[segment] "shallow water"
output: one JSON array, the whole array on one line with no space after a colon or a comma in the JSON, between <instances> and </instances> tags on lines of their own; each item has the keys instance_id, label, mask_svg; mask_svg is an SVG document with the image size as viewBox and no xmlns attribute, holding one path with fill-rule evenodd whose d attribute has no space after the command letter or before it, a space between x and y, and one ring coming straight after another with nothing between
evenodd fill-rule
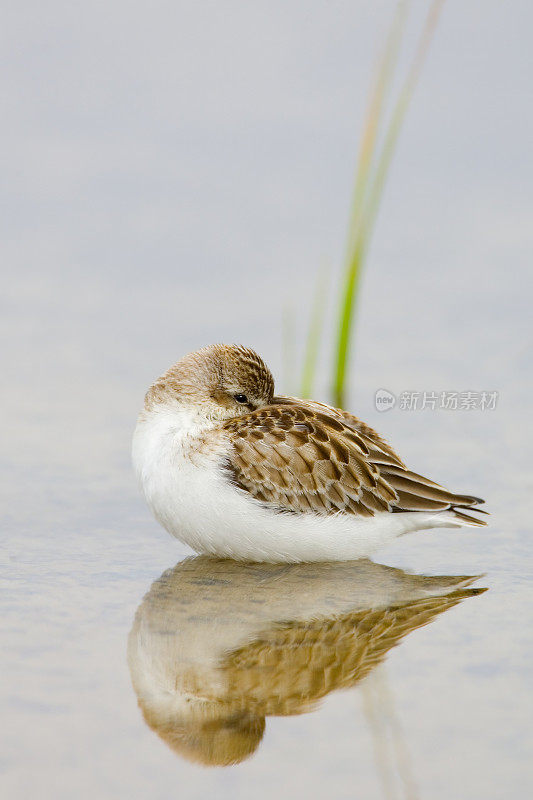
<instances>
[{"instance_id":1,"label":"shallow water","mask_svg":"<svg viewBox=\"0 0 533 800\"><path fill-rule=\"evenodd\" d=\"M198 557L185 560L156 580L139 607L129 636L128 661L133 685L146 723L179 755L190 761L211 766L226 766L246 760L257 750L265 733L265 718L288 717L311 712L330 692L354 687L365 679L365 694L377 685L368 678L385 659L389 650L399 644L405 636L465 599L486 590L469 588L475 577L421 577L364 560L355 562L291 565L243 564ZM380 748L385 745L387 726L395 723L388 697L378 690L379 704L370 703L370 714L380 718L385 707L390 716L380 720L372 718Z\"/></svg>"},{"instance_id":2,"label":"shallow water","mask_svg":"<svg viewBox=\"0 0 533 800\"><path fill-rule=\"evenodd\" d=\"M500 2L448 4L398 151L361 295L349 408L385 434L411 468L455 489L486 497L491 516L488 529L422 532L401 539L370 563L289 567L249 567L195 559L155 523L138 495L129 463L130 436L146 385L181 354L211 341L239 341L256 348L273 368L280 391L293 392L291 369L282 381L281 308L289 301L303 326L322 254L340 262L354 151L375 45L390 16L387 4L339 3L335 16L319 4L304 20L298 2L213 7L212 29L201 11L145 13L139 5L88 6L81 21L59 3L11 12L7 52L10 121L3 131L13 192L1 220L5 273L0 330L4 334L0 495L6 513L0 542L2 559L1 792L5 798L272 798L506 798L531 796L533 653L531 610L533 564L529 502L533 473L526 445L531 429L531 111L528 69L531 7L518 3L512 16ZM376 390L500 392L493 410L375 410ZM324 365L315 393L326 400L329 375Z\"/></svg>"},{"instance_id":3,"label":"shallow water","mask_svg":"<svg viewBox=\"0 0 533 800\"><path fill-rule=\"evenodd\" d=\"M174 790L186 797L325 797L526 797L531 785L531 551L517 474L529 475L530 466L514 445L520 423L502 406L491 412L413 414L396 409L373 419L395 433L410 464L456 486L486 493L492 515L489 529L422 532L401 539L371 562L290 567L245 566L194 557L156 525L138 497L128 463L127 450L134 400L106 423L102 404L82 409L90 425L83 433L63 431L50 409L45 431L36 424L34 454L14 448L2 482L11 515L3 539L3 716L2 777L7 797L165 797ZM449 576L480 576L469 589ZM51 463L36 455L47 435Z\"/></svg>"}]
</instances>

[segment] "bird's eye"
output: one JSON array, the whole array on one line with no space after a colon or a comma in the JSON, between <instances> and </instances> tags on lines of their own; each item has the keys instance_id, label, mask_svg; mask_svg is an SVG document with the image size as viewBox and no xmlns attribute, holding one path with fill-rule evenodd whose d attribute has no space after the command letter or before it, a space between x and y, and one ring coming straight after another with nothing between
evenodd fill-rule
<instances>
[{"instance_id":1,"label":"bird's eye","mask_svg":"<svg viewBox=\"0 0 533 800\"><path fill-rule=\"evenodd\" d=\"M234 394L234 399L239 403L245 404L249 401L248 400L247 396L243 394L236 394L235 396Z\"/></svg>"}]
</instances>

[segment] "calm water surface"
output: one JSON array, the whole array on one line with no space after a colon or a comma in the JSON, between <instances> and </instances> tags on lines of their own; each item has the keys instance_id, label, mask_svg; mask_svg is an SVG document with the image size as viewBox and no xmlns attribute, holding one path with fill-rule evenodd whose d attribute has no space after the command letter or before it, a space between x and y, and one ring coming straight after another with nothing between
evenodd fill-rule
<instances>
[{"instance_id":1,"label":"calm water surface","mask_svg":"<svg viewBox=\"0 0 533 800\"><path fill-rule=\"evenodd\" d=\"M202 797L471 798L527 797L531 784L531 658L531 537L518 472L532 476L518 442L523 428L510 390L493 412L375 412L369 389L366 416L394 439L411 465L461 489L486 494L492 515L488 530L423 532L406 537L371 561L334 565L285 566L241 565L194 556L157 526L139 498L129 467L129 439L142 389L134 373L113 378L92 373L73 386L70 367L30 395L23 377L10 399L19 420L7 433L8 456L1 483L9 515L3 539L2 779L7 797L85 798ZM420 387L431 365L419 364ZM401 390L402 369L389 386ZM513 387L509 369L501 385Z\"/></svg>"},{"instance_id":2,"label":"calm water surface","mask_svg":"<svg viewBox=\"0 0 533 800\"><path fill-rule=\"evenodd\" d=\"M289 567L243 566L197 558L155 524L137 492L129 461L130 437L146 386L183 353L217 340L254 346L272 367L280 393L295 391L281 359L281 309L288 303L301 334L312 299L314 273L324 258L341 263L356 141L375 54L393 10L390 3L346 2L331 4L287 2L207 4L111 4L11 4L3 45L8 112L1 132L10 194L0 219L3 275L0 326L2 357L0 497L5 514L1 537L0 795L11 800L253 799L422 800L503 800L533 797L532 462L530 454L532 378L531 3L468 3L447 3L394 163L361 293L349 408L388 437L411 468L457 490L483 496L492 515L487 530L421 532L405 537L367 563ZM375 410L375 391L499 391L494 410ZM316 388L317 400L329 398L325 368ZM428 3L413 3L420 24ZM338 297L329 291L328 314Z\"/></svg>"}]
</instances>

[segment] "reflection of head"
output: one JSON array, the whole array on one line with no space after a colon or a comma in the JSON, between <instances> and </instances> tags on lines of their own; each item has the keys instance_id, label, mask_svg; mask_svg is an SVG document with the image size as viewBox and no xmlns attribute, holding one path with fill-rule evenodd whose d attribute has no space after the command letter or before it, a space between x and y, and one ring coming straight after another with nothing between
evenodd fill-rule
<instances>
[{"instance_id":1,"label":"reflection of head","mask_svg":"<svg viewBox=\"0 0 533 800\"><path fill-rule=\"evenodd\" d=\"M200 763L207 766L227 766L241 762L250 756L257 748L263 736L265 728L265 719L246 712L239 712L226 717L175 723L166 719L163 724L151 713L149 708L143 708L143 715L147 723L166 743L174 752L190 761Z\"/></svg>"},{"instance_id":2,"label":"reflection of head","mask_svg":"<svg viewBox=\"0 0 533 800\"><path fill-rule=\"evenodd\" d=\"M477 578L464 576L417 576L367 561L333 564L291 565L243 564L200 557L184 561L155 582L139 608L129 637L128 658L132 682L146 722L174 751L189 760L208 765L230 765L244 760L256 750L265 730L265 717L299 714L309 711L331 691L354 686L385 658L388 651L410 633L468 597L485 590L468 587Z\"/></svg>"}]
</instances>

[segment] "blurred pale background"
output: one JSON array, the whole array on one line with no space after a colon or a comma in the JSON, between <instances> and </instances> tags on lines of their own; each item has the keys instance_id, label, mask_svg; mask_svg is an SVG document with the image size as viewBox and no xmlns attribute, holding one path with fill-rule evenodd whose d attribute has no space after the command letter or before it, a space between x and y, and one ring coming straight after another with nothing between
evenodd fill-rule
<instances>
[{"instance_id":1,"label":"blurred pale background","mask_svg":"<svg viewBox=\"0 0 533 800\"><path fill-rule=\"evenodd\" d=\"M137 493L129 465L129 440L143 393L150 381L183 353L213 341L240 342L257 349L282 378L282 309L290 306L301 342L317 269L331 263L333 280L341 263L358 140L372 71L395 6L393 2L154 2L5 3L2 27L2 314L2 495L7 519L4 527L6 648L3 763L8 797L83 797L252 796L381 797L356 700L334 694L316 715L269 722L262 752L241 767L205 772L177 759L141 722L128 677L124 645L136 606L155 578L187 552L155 525ZM531 635L521 627L530 585L523 574L532 557L527 509L533 481L524 441L530 433L533 214L531 4L449 0L444 10L399 143L362 286L351 387L351 409L382 429L413 468L462 490L486 496L495 515L488 533L416 535L379 559L421 572L487 572L490 592L417 633L389 658L422 797L526 797L529 788ZM496 412L375 412L375 389L404 390L498 390L500 401ZM414 1L401 67L412 50L428 4ZM328 398L331 335L324 342L317 395ZM327 298L330 317L336 310L337 286Z\"/></svg>"}]
</instances>

